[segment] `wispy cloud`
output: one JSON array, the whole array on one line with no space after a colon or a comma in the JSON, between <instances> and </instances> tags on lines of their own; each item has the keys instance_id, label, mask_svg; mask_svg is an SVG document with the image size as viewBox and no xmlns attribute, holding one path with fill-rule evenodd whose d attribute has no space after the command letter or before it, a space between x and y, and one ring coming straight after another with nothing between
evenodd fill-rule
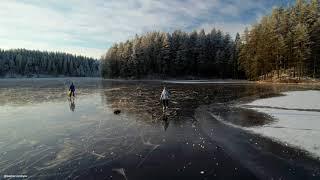
<instances>
[{"instance_id":1,"label":"wispy cloud","mask_svg":"<svg viewBox=\"0 0 320 180\"><path fill-rule=\"evenodd\" d=\"M0 48L22 48L46 50L63 51L99 58L114 42L118 42L142 33L153 30L172 31L175 29L182 29L187 31L203 28L208 29L215 27L223 30L232 34L243 30L245 26L255 21L257 17L269 11L273 6L280 5L285 5L293 0L268 1L262 0L237 0L233 1L229 0L132 0L128 1L120 0L93 0L89 1L81 0L10 0L0 0Z\"/></svg>"}]
</instances>

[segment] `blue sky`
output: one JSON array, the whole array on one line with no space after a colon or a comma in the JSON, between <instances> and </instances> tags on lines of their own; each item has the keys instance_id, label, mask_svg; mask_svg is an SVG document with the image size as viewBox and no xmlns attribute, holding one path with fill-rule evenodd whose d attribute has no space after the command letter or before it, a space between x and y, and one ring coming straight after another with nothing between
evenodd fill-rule
<instances>
[{"instance_id":1,"label":"blue sky","mask_svg":"<svg viewBox=\"0 0 320 180\"><path fill-rule=\"evenodd\" d=\"M270 13L271 9L276 6L286 6L293 3L295 0L125 0L18 0L0 0L0 49L20 48L59 51L99 58L113 43L123 41L135 35L154 30L163 31L172 31L176 29L180 29L188 31L204 29L208 31L214 27L220 29L233 35L237 32L242 32L244 28L257 21L264 15Z\"/></svg>"}]
</instances>

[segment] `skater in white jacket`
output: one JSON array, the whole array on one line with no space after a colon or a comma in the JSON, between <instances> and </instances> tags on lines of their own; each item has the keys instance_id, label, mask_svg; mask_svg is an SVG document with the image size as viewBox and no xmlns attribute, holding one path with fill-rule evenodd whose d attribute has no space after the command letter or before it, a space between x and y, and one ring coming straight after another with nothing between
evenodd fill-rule
<instances>
[{"instance_id":1,"label":"skater in white jacket","mask_svg":"<svg viewBox=\"0 0 320 180\"><path fill-rule=\"evenodd\" d=\"M170 98L170 94L167 89L165 86L161 94L160 99L161 102L163 107L163 111L166 111L164 110L168 109L169 100Z\"/></svg>"}]
</instances>

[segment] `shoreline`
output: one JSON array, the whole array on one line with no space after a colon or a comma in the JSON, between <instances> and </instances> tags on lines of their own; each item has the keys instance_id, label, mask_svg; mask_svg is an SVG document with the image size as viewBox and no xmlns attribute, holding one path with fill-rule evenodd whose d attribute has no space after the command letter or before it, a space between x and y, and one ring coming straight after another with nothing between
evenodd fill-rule
<instances>
[{"instance_id":1,"label":"shoreline","mask_svg":"<svg viewBox=\"0 0 320 180\"><path fill-rule=\"evenodd\" d=\"M263 80L258 80L254 82L262 84L264 83L277 84L311 84L320 85L320 80L319 78L305 77L297 78L287 77L284 77L280 78L274 78Z\"/></svg>"},{"instance_id":2,"label":"shoreline","mask_svg":"<svg viewBox=\"0 0 320 180\"><path fill-rule=\"evenodd\" d=\"M320 82L300 82L296 83L284 82L278 82L262 81L254 81L255 83L260 84L272 84L287 85L320 85Z\"/></svg>"},{"instance_id":3,"label":"shoreline","mask_svg":"<svg viewBox=\"0 0 320 180\"><path fill-rule=\"evenodd\" d=\"M312 80L304 81L306 80L298 80L301 82L289 82L290 80L288 82L284 82L285 80L281 82L274 81L270 80L261 80L253 81L245 79L212 79L202 78L204 79L198 78L200 79L194 78L165 78L161 79L147 78L138 79L122 78L104 78L100 76L81 77L69 76L45 76L43 77L0 77L0 81L13 80L28 80L26 81L32 80L36 80L57 79L98 79L104 81L130 82L160 82L172 84L199 84L230 83L239 83L252 84L283 85L305 85L320 86L320 79Z\"/></svg>"}]
</instances>

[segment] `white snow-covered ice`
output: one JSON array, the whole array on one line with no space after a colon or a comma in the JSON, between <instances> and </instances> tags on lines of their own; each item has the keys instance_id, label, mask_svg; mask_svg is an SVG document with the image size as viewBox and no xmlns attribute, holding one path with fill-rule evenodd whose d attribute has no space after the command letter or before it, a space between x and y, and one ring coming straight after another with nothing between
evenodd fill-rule
<instances>
[{"instance_id":1,"label":"white snow-covered ice","mask_svg":"<svg viewBox=\"0 0 320 180\"><path fill-rule=\"evenodd\" d=\"M261 112L268 114L274 117L277 120L271 124L266 125L259 127L249 128L245 128L247 129L264 136L272 138L292 146L298 147L305 150L309 152L315 156L320 157L320 91L296 91L284 93L285 96L257 100L251 103L247 104L249 108Z\"/></svg>"},{"instance_id":2,"label":"white snow-covered ice","mask_svg":"<svg viewBox=\"0 0 320 180\"><path fill-rule=\"evenodd\" d=\"M320 110L320 91L316 91L310 90L308 91L296 91L288 92L284 93L284 96L277 97L258 100L248 104L246 105L255 106L263 106L278 107L292 109L315 109Z\"/></svg>"},{"instance_id":3,"label":"white snow-covered ice","mask_svg":"<svg viewBox=\"0 0 320 180\"><path fill-rule=\"evenodd\" d=\"M180 84L234 84L253 83L245 80L166 80L162 82L165 82L163 83Z\"/></svg>"}]
</instances>

